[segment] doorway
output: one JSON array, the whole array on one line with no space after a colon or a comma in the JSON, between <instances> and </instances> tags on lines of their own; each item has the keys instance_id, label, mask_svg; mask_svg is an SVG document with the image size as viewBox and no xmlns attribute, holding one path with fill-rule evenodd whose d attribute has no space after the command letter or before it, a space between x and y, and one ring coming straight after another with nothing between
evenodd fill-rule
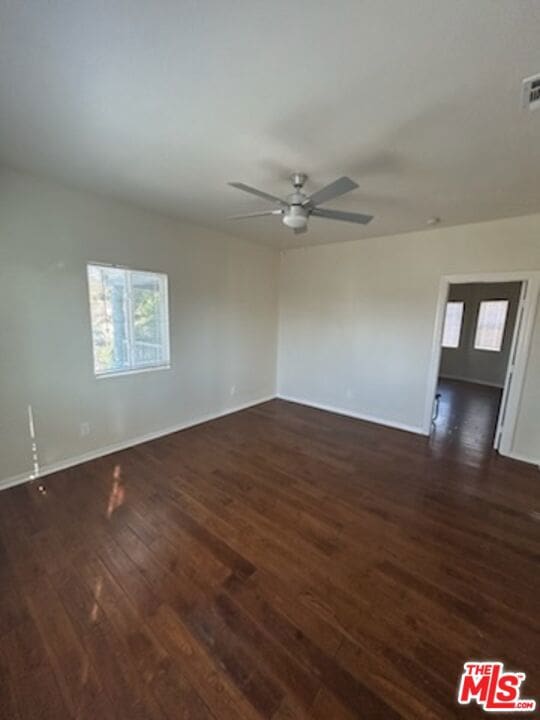
<instances>
[{"instance_id":1,"label":"doorway","mask_svg":"<svg viewBox=\"0 0 540 720\"><path fill-rule=\"evenodd\" d=\"M495 444L495 438L520 301L522 282L504 283L450 283L446 304L432 433L433 442L442 449L471 453L484 457L488 457Z\"/></svg>"},{"instance_id":2,"label":"doorway","mask_svg":"<svg viewBox=\"0 0 540 720\"><path fill-rule=\"evenodd\" d=\"M510 272L445 277L441 279L425 408L424 433L431 436L435 448L444 451L457 449L481 458L491 455L494 448L505 455L512 455L514 437L540 285L540 272Z\"/></svg>"}]
</instances>

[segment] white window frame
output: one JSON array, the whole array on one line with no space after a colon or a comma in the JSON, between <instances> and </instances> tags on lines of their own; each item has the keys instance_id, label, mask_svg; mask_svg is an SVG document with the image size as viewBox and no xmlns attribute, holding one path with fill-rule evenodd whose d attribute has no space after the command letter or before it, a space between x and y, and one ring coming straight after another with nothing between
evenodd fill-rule
<instances>
[{"instance_id":1,"label":"white window frame","mask_svg":"<svg viewBox=\"0 0 540 720\"><path fill-rule=\"evenodd\" d=\"M505 298L494 298L496 299L484 300L479 303L474 336L473 347L474 351L497 353L502 352L503 348L508 319L510 304L509 300ZM489 347L479 344L478 336L480 319L482 311L482 307L493 302L500 303L505 303L506 309L504 319L504 323L500 340L500 344L498 348L493 347Z\"/></svg>"},{"instance_id":2,"label":"white window frame","mask_svg":"<svg viewBox=\"0 0 540 720\"><path fill-rule=\"evenodd\" d=\"M94 378L102 379L170 369L170 336L168 278L167 274L150 270L134 268L128 266L98 262L87 262L87 278L91 337ZM91 267L115 268L126 272L126 278L127 290L126 295L128 322L126 323L128 339L128 352L130 367L125 369L106 371L97 371L92 316L89 275ZM133 333L132 290L132 273L148 273L158 277L161 285L163 301L162 332L164 359L162 363L134 366L133 356L134 352Z\"/></svg>"},{"instance_id":3,"label":"white window frame","mask_svg":"<svg viewBox=\"0 0 540 720\"><path fill-rule=\"evenodd\" d=\"M465 302L460 300L455 301L453 300L447 300L445 308L445 315L443 324L442 347L445 349L459 349L461 345L462 336L465 310ZM448 308L450 304L455 305L460 305L461 309L460 324L458 337L456 345L445 344L445 333Z\"/></svg>"}]
</instances>

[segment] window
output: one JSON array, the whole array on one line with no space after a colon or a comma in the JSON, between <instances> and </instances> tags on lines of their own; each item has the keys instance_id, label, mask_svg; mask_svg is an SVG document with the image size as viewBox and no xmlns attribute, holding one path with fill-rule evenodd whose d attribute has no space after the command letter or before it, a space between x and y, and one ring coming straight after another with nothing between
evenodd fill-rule
<instances>
[{"instance_id":1,"label":"window","mask_svg":"<svg viewBox=\"0 0 540 720\"><path fill-rule=\"evenodd\" d=\"M167 275L93 264L88 266L88 278L94 361L94 371L97 376L110 375L153 368L167 367L169 363L169 341L167 287Z\"/></svg>"},{"instance_id":2,"label":"window","mask_svg":"<svg viewBox=\"0 0 540 720\"><path fill-rule=\"evenodd\" d=\"M446 348L459 348L464 310L464 303L460 301L461 302L448 302L446 306L446 311L443 334L442 346Z\"/></svg>"},{"instance_id":3,"label":"window","mask_svg":"<svg viewBox=\"0 0 540 720\"><path fill-rule=\"evenodd\" d=\"M497 352L501 350L503 342L509 303L508 300L481 301L478 317L474 345L475 350L483 350Z\"/></svg>"}]
</instances>

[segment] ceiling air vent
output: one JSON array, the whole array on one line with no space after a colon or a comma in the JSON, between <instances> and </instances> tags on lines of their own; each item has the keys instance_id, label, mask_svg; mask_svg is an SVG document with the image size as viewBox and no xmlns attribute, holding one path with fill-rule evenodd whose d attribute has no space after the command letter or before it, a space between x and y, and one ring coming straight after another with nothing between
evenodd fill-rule
<instances>
[{"instance_id":1,"label":"ceiling air vent","mask_svg":"<svg viewBox=\"0 0 540 720\"><path fill-rule=\"evenodd\" d=\"M540 109L540 74L524 79L522 83L523 93L523 99L522 101L523 107L532 110Z\"/></svg>"}]
</instances>

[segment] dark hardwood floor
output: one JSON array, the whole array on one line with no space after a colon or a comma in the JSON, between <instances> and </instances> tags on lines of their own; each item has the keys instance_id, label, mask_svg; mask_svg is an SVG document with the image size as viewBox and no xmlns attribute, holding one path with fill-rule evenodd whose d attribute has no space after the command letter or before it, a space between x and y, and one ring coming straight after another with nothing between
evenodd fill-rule
<instances>
[{"instance_id":1,"label":"dark hardwood floor","mask_svg":"<svg viewBox=\"0 0 540 720\"><path fill-rule=\"evenodd\" d=\"M502 396L502 389L495 387L461 381L439 378L438 391L441 395L438 418L435 422L432 436L434 445L440 452L452 455L458 453L463 460L466 453L473 458L473 463L490 461Z\"/></svg>"},{"instance_id":2,"label":"dark hardwood floor","mask_svg":"<svg viewBox=\"0 0 540 720\"><path fill-rule=\"evenodd\" d=\"M522 695L540 700L540 475L538 469L456 441L452 448L437 438L428 439L277 400L44 478L44 494L35 482L0 493L0 717L12 719L223 720L317 718L321 720L482 717L478 708L457 706L456 687L465 660L501 659L514 670L528 672Z\"/></svg>"}]
</instances>

